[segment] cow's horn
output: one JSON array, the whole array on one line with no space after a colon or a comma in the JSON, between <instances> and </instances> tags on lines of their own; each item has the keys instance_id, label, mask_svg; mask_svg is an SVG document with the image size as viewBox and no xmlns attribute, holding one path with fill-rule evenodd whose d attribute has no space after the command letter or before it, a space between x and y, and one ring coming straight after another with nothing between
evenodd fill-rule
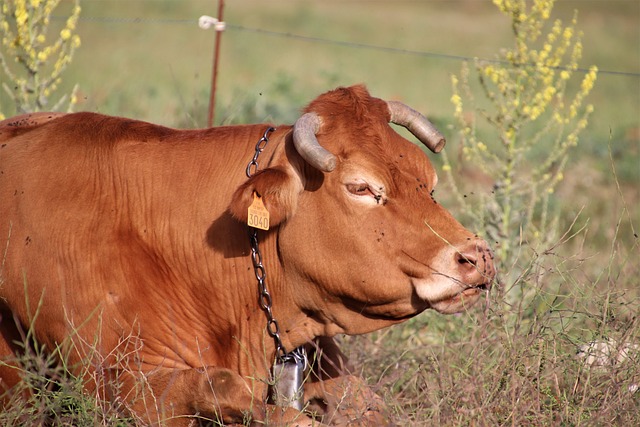
<instances>
[{"instance_id":1,"label":"cow's horn","mask_svg":"<svg viewBox=\"0 0 640 427\"><path fill-rule=\"evenodd\" d=\"M310 164L317 169L326 172L330 172L336 167L336 159L334 155L322 147L317 140L316 135L320 128L321 120L317 114L311 112L303 115L296 121L293 127L293 138L294 144L299 154Z\"/></svg>"},{"instance_id":2,"label":"cow's horn","mask_svg":"<svg viewBox=\"0 0 640 427\"><path fill-rule=\"evenodd\" d=\"M391 117L390 122L405 127L426 146L435 153L441 152L446 142L444 137L427 118L420 113L406 105L397 101L387 101L388 107Z\"/></svg>"}]
</instances>

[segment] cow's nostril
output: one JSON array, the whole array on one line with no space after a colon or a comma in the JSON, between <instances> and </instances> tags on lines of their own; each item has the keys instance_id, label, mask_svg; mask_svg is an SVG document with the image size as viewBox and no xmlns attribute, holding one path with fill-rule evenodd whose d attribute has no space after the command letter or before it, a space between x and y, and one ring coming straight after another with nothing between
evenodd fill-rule
<instances>
[{"instance_id":1,"label":"cow's nostril","mask_svg":"<svg viewBox=\"0 0 640 427\"><path fill-rule=\"evenodd\" d=\"M474 253L475 254L457 252L456 255L457 261L459 265L467 265L476 266L477 264L477 255Z\"/></svg>"}]
</instances>

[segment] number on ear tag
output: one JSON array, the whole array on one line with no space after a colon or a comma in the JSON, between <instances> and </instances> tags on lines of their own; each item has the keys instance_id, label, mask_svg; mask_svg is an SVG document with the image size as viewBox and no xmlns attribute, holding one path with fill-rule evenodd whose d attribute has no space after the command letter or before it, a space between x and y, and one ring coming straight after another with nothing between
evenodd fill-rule
<instances>
[{"instance_id":1,"label":"number on ear tag","mask_svg":"<svg viewBox=\"0 0 640 427\"><path fill-rule=\"evenodd\" d=\"M253 194L253 200L251 204L248 209L248 220L247 222L250 227L256 228L264 230L269 230L269 213L264 204L261 197L255 191Z\"/></svg>"}]
</instances>

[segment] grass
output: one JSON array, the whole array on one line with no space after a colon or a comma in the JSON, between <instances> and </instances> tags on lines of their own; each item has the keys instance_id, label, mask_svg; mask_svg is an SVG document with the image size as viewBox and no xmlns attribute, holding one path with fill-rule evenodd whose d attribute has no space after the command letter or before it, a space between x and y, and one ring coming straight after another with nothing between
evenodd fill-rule
<instances>
[{"instance_id":1,"label":"grass","mask_svg":"<svg viewBox=\"0 0 640 427\"><path fill-rule=\"evenodd\" d=\"M501 265L501 280L482 305L460 315L444 316L428 312L403 324L362 337L341 337L342 347L360 371L393 408L399 425L491 426L512 425L636 425L640 423L640 395L633 386L640 383L640 352L630 352L627 359L593 367L577 355L580 347L590 342L640 343L639 257L640 173L640 3L632 0L578 2L559 0L553 14L566 20L579 8L579 27L585 32L583 66L597 64L600 70L626 71L637 75L601 73L589 100L596 107L554 200L564 233L555 244L536 252L524 242L513 266ZM203 126L208 99L213 33L197 29L195 18L215 11L210 0L129 2L124 10L118 1L83 1L83 18L120 17L149 19L141 23L87 18L78 25L83 44L66 76L68 89L79 82L81 92L79 109L135 117L168 125ZM449 151L454 157L458 148L453 125L449 74L460 72L460 60L315 42L231 27L223 36L217 122L292 121L306 101L334 86L365 82L376 97L402 100L429 115L449 136ZM228 2L224 17L232 25L416 51L489 58L509 41L509 27L489 1L465 0L442 2L365 2L246 1ZM79 391L81 380L61 371L37 351L26 355L35 373L47 371L56 384L30 405L0 414L0 424L38 425L59 413L54 425L131 425L111 404ZM447 182L442 182L436 196L458 216L453 200L447 200ZM192 17L193 25L165 21ZM0 97L0 108L8 115L7 99ZM478 191L489 191L490 183ZM509 278L509 271L521 272Z\"/></svg>"},{"instance_id":2,"label":"grass","mask_svg":"<svg viewBox=\"0 0 640 427\"><path fill-rule=\"evenodd\" d=\"M80 370L67 364L64 349L66 343L61 343L56 349L47 349L34 340L34 330L30 329L26 331L20 331L19 352L13 361L17 363L24 381L12 390L7 406L0 413L0 426L72 426L76 427L103 426L124 426L134 425L132 419L124 415L119 403L108 401L97 393L86 393L84 373L87 379L98 375L87 370L96 364L87 363ZM70 371L80 372L79 377Z\"/></svg>"}]
</instances>

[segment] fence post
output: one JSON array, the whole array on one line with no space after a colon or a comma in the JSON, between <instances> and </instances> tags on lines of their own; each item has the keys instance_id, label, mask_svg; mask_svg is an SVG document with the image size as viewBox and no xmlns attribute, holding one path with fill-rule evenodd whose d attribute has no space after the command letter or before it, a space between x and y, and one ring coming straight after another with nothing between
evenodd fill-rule
<instances>
[{"instance_id":1,"label":"fence post","mask_svg":"<svg viewBox=\"0 0 640 427\"><path fill-rule=\"evenodd\" d=\"M219 55L222 30L218 30L216 33L213 62L210 97L208 115L208 121L207 123L208 127L212 127L215 115L215 104L217 85L217 77L219 61ZM223 18L224 0L218 0L218 11L217 18L219 22L224 22Z\"/></svg>"}]
</instances>

